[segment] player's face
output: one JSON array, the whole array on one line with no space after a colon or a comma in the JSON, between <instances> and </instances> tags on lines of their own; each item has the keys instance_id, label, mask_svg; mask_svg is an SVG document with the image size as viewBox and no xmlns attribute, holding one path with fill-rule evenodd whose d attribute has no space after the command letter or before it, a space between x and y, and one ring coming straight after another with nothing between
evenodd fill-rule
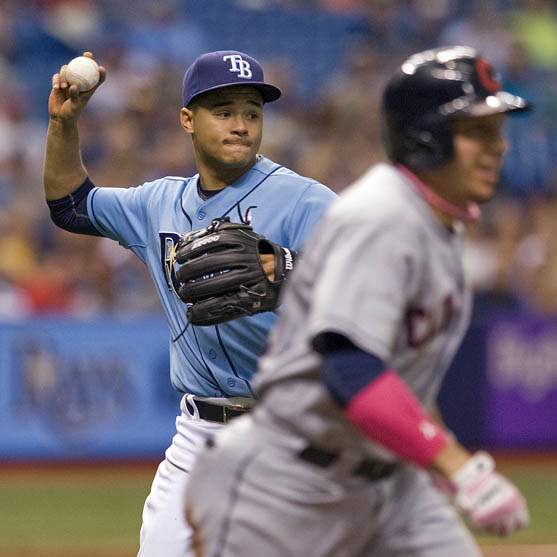
<instances>
[{"instance_id":1,"label":"player's face","mask_svg":"<svg viewBox=\"0 0 557 557\"><path fill-rule=\"evenodd\" d=\"M505 115L500 113L488 116L458 119L453 124L454 156L445 169L450 176L450 185L452 201L460 205L469 202L484 203L493 197L497 188L503 157L507 147L502 131Z\"/></svg>"},{"instance_id":2,"label":"player's face","mask_svg":"<svg viewBox=\"0 0 557 557\"><path fill-rule=\"evenodd\" d=\"M255 161L262 140L263 104L261 93L252 87L240 86L220 89L203 95L191 109L183 108L181 114L182 125L186 132L191 134L197 155L205 164L216 169L240 169L251 166Z\"/></svg>"}]
</instances>

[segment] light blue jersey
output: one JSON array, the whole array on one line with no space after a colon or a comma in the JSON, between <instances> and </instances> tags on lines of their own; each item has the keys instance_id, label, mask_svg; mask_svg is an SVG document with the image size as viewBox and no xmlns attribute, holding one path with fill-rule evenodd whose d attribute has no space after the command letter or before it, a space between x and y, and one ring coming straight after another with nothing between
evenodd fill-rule
<instances>
[{"instance_id":1,"label":"light blue jersey","mask_svg":"<svg viewBox=\"0 0 557 557\"><path fill-rule=\"evenodd\" d=\"M249 222L255 231L280 245L298 252L325 211L336 197L333 192L315 180L303 177L261 156L254 166L236 181L208 199L203 199L198 192L198 174L190 178L166 177L131 188L95 188L88 194L87 207L89 219L102 235L114 239L137 255L146 265L155 285L166 315L170 331L170 370L172 383L179 391L205 397L253 396L250 382L256 370L258 358L264 353L268 333L277 318L276 312L267 312L248 317L244 317L215 326L202 327L189 325L186 318L186 307L177 294L177 282L171 263L172 249L182 233L208 226L214 218L228 216L234 222Z\"/></svg>"}]
</instances>

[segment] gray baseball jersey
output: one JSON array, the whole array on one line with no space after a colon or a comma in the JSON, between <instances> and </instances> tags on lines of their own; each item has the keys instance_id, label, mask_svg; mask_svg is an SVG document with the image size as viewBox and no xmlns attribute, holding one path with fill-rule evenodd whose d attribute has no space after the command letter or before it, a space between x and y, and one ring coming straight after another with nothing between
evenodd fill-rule
<instances>
[{"instance_id":1,"label":"gray baseball jersey","mask_svg":"<svg viewBox=\"0 0 557 557\"><path fill-rule=\"evenodd\" d=\"M459 345L470 316L470 293L464 282L461 260L461 232L444 228L407 179L393 166L379 164L348 189L321 221L287 287L280 318L255 380L261 400L250 416L239 418L217 436L213 445L200 454L193 468L187 502L189 515L209 556L240 557L244 555L336 557L479 557L477 546L444 496L432 484L428 475L413 465L401 465L383 480L358 477L357 468L363 457L388 460L394 457L383 448L367 440L348 422L320 379L320 356L310 348L313 337L323 332L339 332L364 350L374 353L402 376L419 399L428 407L433 404L445 371ZM302 458L305 450L316 448L336 457L318 464Z\"/></svg>"},{"instance_id":2,"label":"gray baseball jersey","mask_svg":"<svg viewBox=\"0 0 557 557\"><path fill-rule=\"evenodd\" d=\"M293 274L291 284L285 295L283 317L271 336L270 347L261 364L256 386L262 398L261 410L272 419L289 424L289 428L323 448L336 448L352 445L376 456L385 451L364 440L346 420L320 380L320 356L311 349L311 340L320 333L330 330L344 335L359 347L374 354L399 373L426 408L433 405L445 372L461 341L469 320L471 295L464 278L461 260L462 234L458 226L451 230L442 226L408 180L392 166L383 164L373 168L343 194L342 198L319 226L298 273Z\"/></svg>"}]
</instances>

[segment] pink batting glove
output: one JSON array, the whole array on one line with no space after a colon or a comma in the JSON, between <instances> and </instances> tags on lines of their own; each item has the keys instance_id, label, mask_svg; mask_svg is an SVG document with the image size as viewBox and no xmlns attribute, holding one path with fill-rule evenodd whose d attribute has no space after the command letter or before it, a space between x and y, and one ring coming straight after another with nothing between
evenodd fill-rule
<instances>
[{"instance_id":1,"label":"pink batting glove","mask_svg":"<svg viewBox=\"0 0 557 557\"><path fill-rule=\"evenodd\" d=\"M486 452L478 451L451 477L450 482L454 505L467 516L475 527L489 533L505 536L520 528L527 526L529 522L529 514L526 501L515 486L509 481L495 471L495 464L492 457Z\"/></svg>"}]
</instances>

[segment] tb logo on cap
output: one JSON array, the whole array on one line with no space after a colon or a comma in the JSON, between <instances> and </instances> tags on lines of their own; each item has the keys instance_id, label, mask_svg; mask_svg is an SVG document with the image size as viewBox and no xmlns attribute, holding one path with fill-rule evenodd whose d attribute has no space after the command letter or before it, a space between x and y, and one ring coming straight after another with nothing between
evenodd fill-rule
<instances>
[{"instance_id":1,"label":"tb logo on cap","mask_svg":"<svg viewBox=\"0 0 557 557\"><path fill-rule=\"evenodd\" d=\"M229 71L231 72L238 73L238 77L248 79L252 77L252 73L251 68L249 62L245 61L238 53L233 55L227 55L223 57L223 61L230 61L231 67Z\"/></svg>"}]
</instances>

